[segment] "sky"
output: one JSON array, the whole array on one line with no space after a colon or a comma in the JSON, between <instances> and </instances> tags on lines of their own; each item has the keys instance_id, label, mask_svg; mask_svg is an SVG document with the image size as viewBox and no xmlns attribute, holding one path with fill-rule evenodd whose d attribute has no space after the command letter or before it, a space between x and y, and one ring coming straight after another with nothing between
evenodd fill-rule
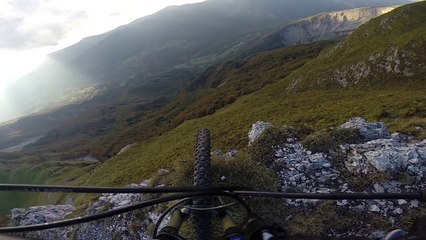
<instances>
[{"instance_id":1,"label":"sky","mask_svg":"<svg viewBox=\"0 0 426 240\"><path fill-rule=\"evenodd\" d=\"M140 17L155 13L167 6L199 2L203 0L0 0L0 95L8 83L32 71L43 62L47 54L61 49L78 42L85 37L100 34L130 22Z\"/></svg>"}]
</instances>

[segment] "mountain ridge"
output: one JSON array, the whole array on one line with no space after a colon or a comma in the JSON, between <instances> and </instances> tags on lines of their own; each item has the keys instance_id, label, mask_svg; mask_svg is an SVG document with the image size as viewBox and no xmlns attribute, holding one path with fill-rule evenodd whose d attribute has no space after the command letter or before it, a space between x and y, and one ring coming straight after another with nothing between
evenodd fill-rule
<instances>
[{"instance_id":1,"label":"mountain ridge","mask_svg":"<svg viewBox=\"0 0 426 240\"><path fill-rule=\"evenodd\" d=\"M120 82L132 77L142 83L148 75L162 74L175 68L184 68L201 69L227 56L226 54L217 59L216 53L222 51L237 38L259 30L265 27L271 27L276 24L283 24L304 17L321 12L347 8L346 0L337 2L329 0L320 4L312 0L304 0L300 2L269 0L260 2L240 0L236 1L208 1L201 3L169 8L109 32L91 39L91 43L84 39L78 46L72 46L65 51L78 50L82 52L70 54L62 53L63 60L60 53L53 53L55 64L46 64L33 74L29 74L8 89L11 102L19 102L15 110L22 115L34 112L34 109L40 109L53 98L59 98L57 93L65 90L64 86L68 87L69 91L100 82L104 83L113 81ZM403 3L407 1L396 0L392 1L370 1L362 3L349 3L354 6L366 5L376 5L380 3ZM47 71L55 70L58 64L63 65L65 71L58 71L53 75L48 75ZM34 90L38 86L45 88L43 96L39 97L41 93ZM30 82L34 85L28 90L23 82ZM73 77L72 74L80 74L85 81L79 81L79 77ZM313 7L307 10L302 7L308 5ZM282 9L293 9L283 14ZM49 84L55 84L56 88L49 88Z\"/></svg>"},{"instance_id":2,"label":"mountain ridge","mask_svg":"<svg viewBox=\"0 0 426 240\"><path fill-rule=\"evenodd\" d=\"M426 18L426 2L420 2L400 7L391 15L383 15L372 20L368 25L362 26L354 32L350 39L339 44L331 50L292 74L291 86L287 90L292 91L300 91L313 88L360 87L366 85L379 87L386 83L386 85L399 84L394 81L386 81L387 78L410 83L415 85L425 80L426 68L426 51L426 27L422 20ZM393 39L386 41L382 39ZM418 18L411 17L416 15Z\"/></svg>"},{"instance_id":3,"label":"mountain ridge","mask_svg":"<svg viewBox=\"0 0 426 240\"><path fill-rule=\"evenodd\" d=\"M243 53L237 53L238 57L243 58L257 52L266 51L284 47L324 40L342 39L348 36L356 29L363 24L374 18L390 11L399 6L389 6L387 7L368 7L349 9L319 14L298 20L264 36L262 36L252 39L247 48L243 50Z\"/></svg>"}]
</instances>

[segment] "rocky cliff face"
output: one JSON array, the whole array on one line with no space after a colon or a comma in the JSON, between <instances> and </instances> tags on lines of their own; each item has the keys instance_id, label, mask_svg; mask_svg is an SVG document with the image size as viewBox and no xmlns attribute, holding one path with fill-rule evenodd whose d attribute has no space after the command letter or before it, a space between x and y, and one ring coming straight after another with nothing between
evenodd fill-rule
<instances>
[{"instance_id":1,"label":"rocky cliff face","mask_svg":"<svg viewBox=\"0 0 426 240\"><path fill-rule=\"evenodd\" d=\"M284 28L279 34L282 45L287 46L317 41L334 39L346 36L353 32L356 29L363 24L374 18L391 11L398 6L392 6L390 7L364 8L359 8L341 11L326 13L303 19Z\"/></svg>"},{"instance_id":2,"label":"rocky cliff face","mask_svg":"<svg viewBox=\"0 0 426 240\"><path fill-rule=\"evenodd\" d=\"M291 81L288 90L293 92L321 88L325 89L355 87L376 87L380 88L405 85L422 86L426 69L425 62L425 22L419 19L424 19L426 7L425 1L399 7L389 13L378 17L361 26L347 39L296 71L289 77ZM384 13L390 9L383 9Z\"/></svg>"},{"instance_id":3,"label":"rocky cliff face","mask_svg":"<svg viewBox=\"0 0 426 240\"><path fill-rule=\"evenodd\" d=\"M267 51L279 48L293 46L293 45L310 43L315 41L334 40L343 38L348 36L359 27L374 18L393 10L399 6L395 5L396 6L382 7L367 7L350 9L338 11L323 13L299 20L280 29L264 36L255 38L251 44L240 57L245 57L261 51Z\"/></svg>"}]
</instances>

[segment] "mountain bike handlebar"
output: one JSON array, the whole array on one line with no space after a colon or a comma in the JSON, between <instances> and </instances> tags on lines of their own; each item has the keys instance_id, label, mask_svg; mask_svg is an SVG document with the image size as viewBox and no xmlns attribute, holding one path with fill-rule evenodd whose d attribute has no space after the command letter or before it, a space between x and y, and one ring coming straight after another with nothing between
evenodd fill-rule
<instances>
[{"instance_id":1,"label":"mountain bike handlebar","mask_svg":"<svg viewBox=\"0 0 426 240\"><path fill-rule=\"evenodd\" d=\"M343 193L295 193L279 192L255 191L247 187L241 186L200 187L116 187L106 187L84 186L43 185L21 184L0 184L0 191L38 192L59 192L82 193L154 193L190 193L212 191L230 192L242 196L276 198L299 199L313 199L332 200L355 199L405 199L426 201L426 189L420 192L402 193L369 193L365 192Z\"/></svg>"},{"instance_id":2,"label":"mountain bike handlebar","mask_svg":"<svg viewBox=\"0 0 426 240\"><path fill-rule=\"evenodd\" d=\"M244 187L213 187L209 188L191 187L184 187L174 188L166 187L148 188L144 187L134 188L116 188L94 187L53 186L14 184L0 184L0 191L18 191L53 192L68 192L91 193L179 193L143 202L137 204L108 211L84 217L80 217L56 222L36 225L0 228L0 233L11 233L42 230L73 225L101 219L131 211L163 203L186 198L191 198L205 196L224 196L232 198L244 205L246 209L250 209L239 196L264 197L268 197L294 199L318 199L329 200L352 199L416 199L422 201L426 201L426 196L425 191L412 193L330 193L326 194L320 193L294 193L272 192L250 191L240 189L248 189Z\"/></svg>"}]
</instances>

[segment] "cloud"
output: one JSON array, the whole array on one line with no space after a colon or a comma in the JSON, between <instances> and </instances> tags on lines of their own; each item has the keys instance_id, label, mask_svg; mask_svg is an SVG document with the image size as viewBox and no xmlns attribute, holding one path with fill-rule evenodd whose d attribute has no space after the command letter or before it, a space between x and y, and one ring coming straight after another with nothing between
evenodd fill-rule
<instances>
[{"instance_id":1,"label":"cloud","mask_svg":"<svg viewBox=\"0 0 426 240\"><path fill-rule=\"evenodd\" d=\"M18 12L29 14L35 12L39 7L41 3L42 5L42 1L38 0L9 0L8 3L11 8Z\"/></svg>"},{"instance_id":2,"label":"cloud","mask_svg":"<svg viewBox=\"0 0 426 240\"><path fill-rule=\"evenodd\" d=\"M22 50L50 46L54 46L66 42L70 43L75 42L86 36L102 33L120 25L128 23L137 18L149 14L153 13L168 5L199 2L203 0L172 0L152 1L130 0L111 1L99 0L0 0L0 49L17 50Z\"/></svg>"},{"instance_id":3,"label":"cloud","mask_svg":"<svg viewBox=\"0 0 426 240\"><path fill-rule=\"evenodd\" d=\"M32 25L27 23L24 18L17 18L15 19L0 19L0 25L1 23L0 32L0 48L11 49L24 49L55 45L65 36L66 31L63 26L57 23L47 23L39 25L35 27L28 27Z\"/></svg>"},{"instance_id":4,"label":"cloud","mask_svg":"<svg viewBox=\"0 0 426 240\"><path fill-rule=\"evenodd\" d=\"M43 0L14 0L0 6L0 49L14 49L18 50L57 45L61 40L67 37L68 33L77 29L90 18L85 11L77 10L64 10L54 5L49 4L49 1Z\"/></svg>"}]
</instances>

